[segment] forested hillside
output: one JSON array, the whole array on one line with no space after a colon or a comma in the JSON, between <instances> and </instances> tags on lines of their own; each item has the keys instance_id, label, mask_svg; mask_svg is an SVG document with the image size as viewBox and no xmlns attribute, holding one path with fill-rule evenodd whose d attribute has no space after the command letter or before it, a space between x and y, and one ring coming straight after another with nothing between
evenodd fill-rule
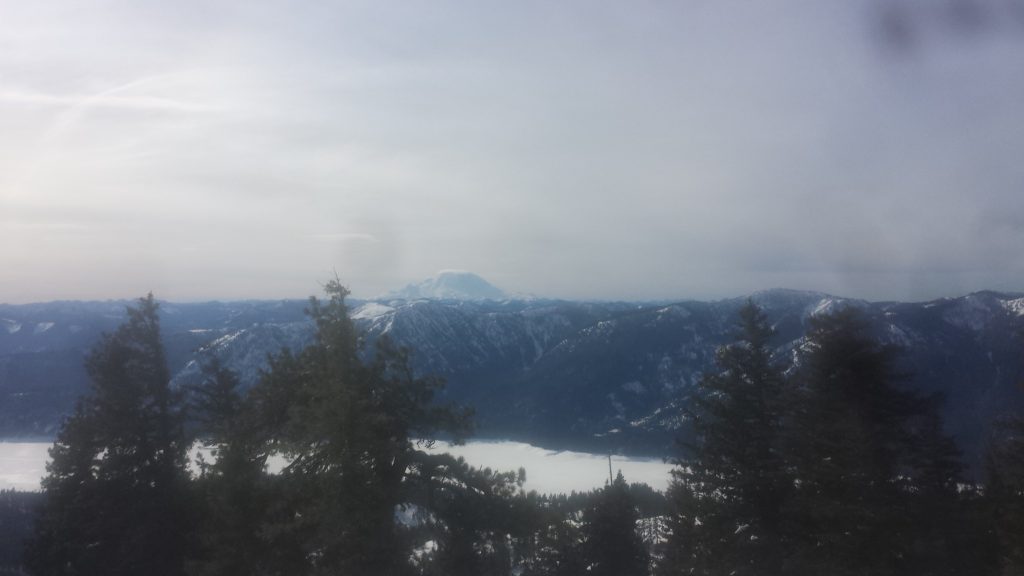
<instances>
[{"instance_id":1,"label":"forested hillside","mask_svg":"<svg viewBox=\"0 0 1024 576\"><path fill-rule=\"evenodd\" d=\"M445 382L413 371L408 349L396 347L386 336L373 339L350 317L342 285L327 284L328 300L310 300L308 312L314 327L308 347L271 356L257 383L249 388L215 354L205 358L198 383L172 387L156 301L150 296L129 309L126 321L102 338L85 359L90 386L56 436L40 503L7 495L0 521L17 523L8 532L20 539L31 522L23 557L5 557L3 569L39 574L303 574L356 573L421 576L729 574L980 575L1014 574L1023 568L1024 476L1021 415L995 420L982 479L970 481L960 452L942 424L942 396L913 386L899 362L899 348L875 336L876 322L857 306L839 305L810 316L807 334L783 363L773 343L778 333L763 310L751 300L740 307L729 328L730 341L716 349L713 368L697 379L675 414L691 428L673 450L676 467L665 495L610 473L604 488L587 494L543 495L522 490L528 470L477 469L449 455L424 450L440 434L458 441L473 432L473 412L439 396ZM212 446L212 459L200 458L198 472L189 472L187 450L197 439ZM281 472L266 472L270 456L286 458Z\"/></svg>"},{"instance_id":2,"label":"forested hillside","mask_svg":"<svg viewBox=\"0 0 1024 576\"><path fill-rule=\"evenodd\" d=\"M479 434L557 447L663 456L681 430L679 411L702 374L713 368L715 348L729 341L732 320L746 298L720 301L643 304L546 301L390 300L352 303L352 316L371 342L386 333L396 344L411 348L410 364L417 375L438 375L448 382L440 397L475 407ZM902 348L896 362L921 392L940 392L947 398L941 410L947 427L966 452L972 469L981 469L981 451L992 418L1019 405L1016 387L1024 374L1024 360L1019 353L1024 307L1019 296L987 292L924 303L867 303L806 292L775 290L752 294L777 332L770 343L774 359L790 363L812 317L845 304L861 309L871 321L872 336ZM81 363L89 347L123 318L123 303L59 303L0 307L4 329L0 331L0 436L51 436L89 382ZM303 313L304 301L190 304L164 303L162 331L175 386L197 383L202 359L212 354L238 374L244 390L255 384L270 355L286 347L298 352L312 341L313 326Z\"/></svg>"}]
</instances>

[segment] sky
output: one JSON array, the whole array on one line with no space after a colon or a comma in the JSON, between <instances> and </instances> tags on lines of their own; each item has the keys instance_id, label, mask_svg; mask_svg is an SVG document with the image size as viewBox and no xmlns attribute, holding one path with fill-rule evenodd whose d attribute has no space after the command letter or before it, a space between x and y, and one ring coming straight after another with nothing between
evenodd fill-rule
<instances>
[{"instance_id":1,"label":"sky","mask_svg":"<svg viewBox=\"0 0 1024 576\"><path fill-rule=\"evenodd\" d=\"M0 302L127 298L153 291L158 298L178 301L306 297L336 274L360 297L371 297L449 268L474 271L507 291L562 298L603 299L723 298L778 286L878 300L923 300L985 289L1024 291L1024 0L725 0L368 2L0 0Z\"/></svg>"}]
</instances>

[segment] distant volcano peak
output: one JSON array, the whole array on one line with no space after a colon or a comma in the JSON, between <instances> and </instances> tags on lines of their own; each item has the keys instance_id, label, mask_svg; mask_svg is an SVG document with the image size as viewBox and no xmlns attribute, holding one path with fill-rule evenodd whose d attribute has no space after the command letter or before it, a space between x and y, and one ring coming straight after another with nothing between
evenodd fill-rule
<instances>
[{"instance_id":1,"label":"distant volcano peak","mask_svg":"<svg viewBox=\"0 0 1024 576\"><path fill-rule=\"evenodd\" d=\"M503 300L508 298L506 293L488 282L481 277L468 271L447 269L440 271L434 276L416 284L410 284L400 290L387 294L384 298L409 300L418 299L461 300Z\"/></svg>"}]
</instances>

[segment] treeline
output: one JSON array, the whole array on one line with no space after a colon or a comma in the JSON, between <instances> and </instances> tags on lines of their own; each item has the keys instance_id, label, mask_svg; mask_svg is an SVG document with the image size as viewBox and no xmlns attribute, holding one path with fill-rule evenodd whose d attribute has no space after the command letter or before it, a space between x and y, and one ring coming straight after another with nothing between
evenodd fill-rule
<instances>
[{"instance_id":1,"label":"treeline","mask_svg":"<svg viewBox=\"0 0 1024 576\"><path fill-rule=\"evenodd\" d=\"M158 307L151 295L129 310L127 321L95 347L85 363L93 384L57 436L42 487L45 496L23 559L28 573L38 575L293 575L314 574L522 576L587 573L622 576L648 573L657 529L639 530L641 505L649 518L665 515L665 497L644 486L629 486L621 475L596 492L548 497L523 490L525 471L503 472L473 468L462 460L426 450L430 438L446 437L459 441L471 431L471 414L465 409L434 401L442 381L413 375L407 353L381 338L367 361L361 353L364 343L347 313L345 287L331 281L326 301L311 299L308 311L317 328L313 344L298 352L285 350L272 357L258 384L243 395L236 376L211 358L203 385L190 390L172 390L160 336ZM200 461L198 475L188 472L189 450L197 437L211 447L215 457ZM281 456L287 463L279 473L267 474L268 459Z\"/></svg>"},{"instance_id":2,"label":"treeline","mask_svg":"<svg viewBox=\"0 0 1024 576\"><path fill-rule=\"evenodd\" d=\"M235 375L210 358L204 384L188 391L170 388L154 298L143 299L117 331L104 337L86 361L93 388L67 420L52 449L42 504L24 556L27 571L36 575L309 575L332 574L472 576L801 575L1024 574L1024 423L1007 421L992 446L985 485L967 482L954 442L943 432L938 399L911 391L897 368L896 351L871 339L864 319L852 308L815 318L790 367L773 364L772 331L763 313L751 303L741 311L736 342L719 350L718 371L703 377L682 418L694 427L695 440L683 445L667 496L616 476L601 491L552 497L524 491L525 473L473 468L460 459L426 450L429 438L463 439L472 430L469 411L435 401L443 382L413 374L407 353L381 338L366 361L361 337L347 313L345 287L329 282L326 301L311 299L308 311L317 328L314 343L302 351L277 353L256 386L243 395ZM188 450L197 437L212 447L215 458L200 462L198 475L188 472ZM286 463L280 473L267 474L268 459L281 455Z\"/></svg>"},{"instance_id":3,"label":"treeline","mask_svg":"<svg viewBox=\"0 0 1024 576\"><path fill-rule=\"evenodd\" d=\"M670 487L670 534L658 574L741 575L997 575L1023 574L1024 439L1020 420L1006 421L992 442L984 486L967 481L955 442L944 433L939 411L942 399L913 391L897 367L898 350L872 340L866 320L852 307L810 319L807 335L788 367L775 366L770 343L773 333L765 315L751 302L741 310L737 342L718 350L718 373L703 377L698 394L689 404L697 441L687 445Z\"/></svg>"},{"instance_id":4,"label":"treeline","mask_svg":"<svg viewBox=\"0 0 1024 576\"><path fill-rule=\"evenodd\" d=\"M25 540L30 536L33 519L42 499L42 494L34 492L22 492L3 488L0 492L0 575L18 574Z\"/></svg>"}]
</instances>

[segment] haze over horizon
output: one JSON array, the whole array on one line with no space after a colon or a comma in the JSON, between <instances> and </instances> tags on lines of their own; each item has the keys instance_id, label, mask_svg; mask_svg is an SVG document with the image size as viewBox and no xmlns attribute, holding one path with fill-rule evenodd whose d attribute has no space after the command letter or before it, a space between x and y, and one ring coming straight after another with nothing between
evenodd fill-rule
<instances>
[{"instance_id":1,"label":"haze over horizon","mask_svg":"<svg viewBox=\"0 0 1024 576\"><path fill-rule=\"evenodd\" d=\"M448 268L469 269L509 292L570 299L640 300L731 297L775 286L873 300L926 300L986 289L1021 292L1024 283L1024 69L1024 3L989 0L855 0L839 4L792 0L761 4L739 2L621 3L330 2L299 6L285 2L145 3L0 0L0 303L133 298L150 291L168 301L304 298L336 272L358 297L377 296Z\"/></svg>"}]
</instances>

